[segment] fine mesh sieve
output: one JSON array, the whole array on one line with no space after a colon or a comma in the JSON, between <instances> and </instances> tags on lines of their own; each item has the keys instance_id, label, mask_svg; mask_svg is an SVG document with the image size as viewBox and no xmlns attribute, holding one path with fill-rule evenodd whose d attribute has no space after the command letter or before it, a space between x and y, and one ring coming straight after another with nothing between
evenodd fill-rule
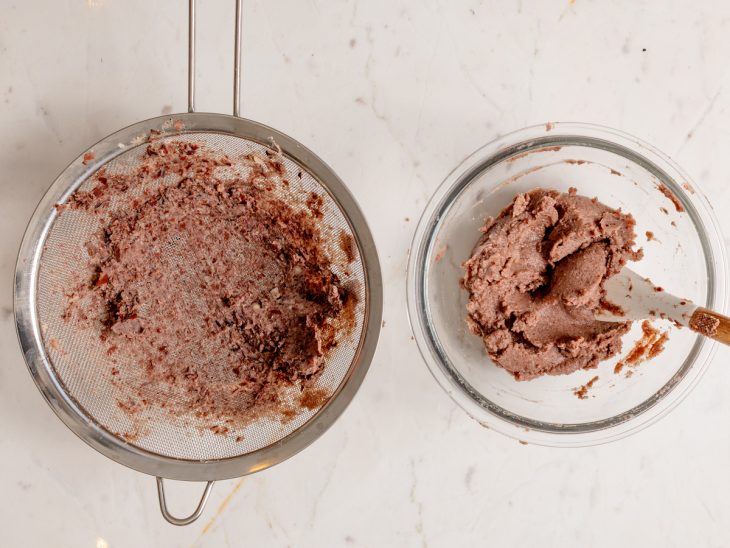
<instances>
[{"instance_id":1,"label":"fine mesh sieve","mask_svg":"<svg viewBox=\"0 0 730 548\"><path fill-rule=\"evenodd\" d=\"M194 0L190 1L190 52L189 113L155 118L129 126L97 143L64 170L41 201L30 222L21 247L16 271L15 290L16 324L25 359L37 385L59 417L86 442L110 458L142 472L157 476L162 514L173 524L188 524L200 515L213 481L259 471L292 456L322 434L343 411L361 383L376 347L382 308L382 291L377 254L367 224L349 192L330 168L306 148L284 134L250 120L219 114L193 113L194 33ZM279 149L285 170L281 177L290 183L276 188L280 198L296 209L304 207L302 197L313 193L321 198L323 215L318 224L333 271L356 298L353 325L337 334L339 344L327 354L324 369L314 386L332 395L316 406L299 407L297 413L286 420L268 416L232 429L224 435L213 433L188 417L174 417L158 407L145 408L139 416L131 417L118 407L120 386L113 384L107 372L113 367L96 327L82 329L61 319L68 300L64 291L73 286L88 261L84 243L101 226L98 216L69 208L59 215L54 205L66 202L77 190L86 191L94 185L94 175L102 166L107 173L131 174L139 164L151 135L157 141L190 141L215 154L226 155L233 162L230 175L241 175L245 167L236 160L252 154L263 157ZM210 482L196 511L188 518L174 518L166 510L162 478ZM238 73L241 1L237 0L234 111L238 112ZM353 260L338 244L341 233L352 239L355 251ZM295 386L281 396L285 403L293 403L300 390ZM110 203L110 210L128 208L128 199ZM122 361L118 368L134 373L138 364ZM166 252L169 259L184 260L172 245ZM183 295L190 309L195 310L195 295ZM169 176L156 184L175 182ZM140 187L128 192L142 192Z\"/></svg>"}]
</instances>

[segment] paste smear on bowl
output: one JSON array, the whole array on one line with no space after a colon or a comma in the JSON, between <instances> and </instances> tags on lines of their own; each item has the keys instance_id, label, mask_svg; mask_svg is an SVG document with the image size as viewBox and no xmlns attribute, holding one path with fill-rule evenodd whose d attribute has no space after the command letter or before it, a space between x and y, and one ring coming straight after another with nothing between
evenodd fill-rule
<instances>
[{"instance_id":1,"label":"paste smear on bowl","mask_svg":"<svg viewBox=\"0 0 730 548\"><path fill-rule=\"evenodd\" d=\"M605 295L604 282L619 271L627 261L640 260L642 251L635 249L634 219L631 215L609 207L593 199L577 195L574 188L567 193L538 188L518 196L495 218L488 218L481 230L483 234L474 249L472 255L463 265L465 272L462 284L469 293L467 324L472 332L482 338L486 350L495 363L509 372L518 380L528 380L545 374L558 375L596 367L598 363L621 351L621 337L630 329L631 321L617 323L598 321L594 317Z\"/></svg>"}]
</instances>

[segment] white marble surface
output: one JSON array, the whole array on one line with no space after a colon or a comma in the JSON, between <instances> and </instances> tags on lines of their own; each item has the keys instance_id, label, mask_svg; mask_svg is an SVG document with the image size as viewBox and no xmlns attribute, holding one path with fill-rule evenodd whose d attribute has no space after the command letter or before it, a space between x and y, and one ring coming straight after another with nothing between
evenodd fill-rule
<instances>
[{"instance_id":1,"label":"white marble surface","mask_svg":"<svg viewBox=\"0 0 730 548\"><path fill-rule=\"evenodd\" d=\"M93 452L59 422L34 387L18 349L13 325L11 280L18 242L36 202L66 163L99 138L133 121L184 108L186 12L182 1L70 0L65 2L1 0L0 17L0 274L5 288L0 294L0 521L2 546L429 546L721 546L730 544L730 398L730 352L723 348L697 389L668 417L638 435L607 446L569 451L523 445L480 427L450 401L432 379L411 340L405 309L404 267L416 219L436 186L469 152L500 134L546 120L587 121L617 127L647 140L675 158L707 190L730 236L728 149L730 145L730 4L723 1L458 0L245 1L243 114L287 132L319 153L347 182L367 216L380 251L385 285L385 321L378 351L362 389L341 420L314 445L287 462L256 475L217 484L204 517L188 528L172 528L159 515L153 479L126 469ZM199 108L227 112L230 107L232 2L200 0ZM184 511L200 486L173 484L173 508Z\"/></svg>"}]
</instances>

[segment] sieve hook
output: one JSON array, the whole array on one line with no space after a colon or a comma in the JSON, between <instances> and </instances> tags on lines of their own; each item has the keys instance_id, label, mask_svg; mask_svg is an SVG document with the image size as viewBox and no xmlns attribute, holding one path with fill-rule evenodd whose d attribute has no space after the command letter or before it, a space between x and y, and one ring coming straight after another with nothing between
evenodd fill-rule
<instances>
[{"instance_id":1,"label":"sieve hook","mask_svg":"<svg viewBox=\"0 0 730 548\"><path fill-rule=\"evenodd\" d=\"M184 518L176 518L169 513L166 503L163 480L161 477L156 477L157 483L158 495L161 513L166 520L173 525L182 526L190 524L200 517L210 495L214 481L208 481L198 505L192 514Z\"/></svg>"},{"instance_id":2,"label":"sieve hook","mask_svg":"<svg viewBox=\"0 0 730 548\"><path fill-rule=\"evenodd\" d=\"M241 69L241 45L242 23L242 0L236 0L235 5L235 24L233 82L233 115L239 118L240 112L240 91ZM188 45L188 112L192 114L195 110L195 22L196 20L195 9L196 0L189 0L189 22Z\"/></svg>"}]
</instances>

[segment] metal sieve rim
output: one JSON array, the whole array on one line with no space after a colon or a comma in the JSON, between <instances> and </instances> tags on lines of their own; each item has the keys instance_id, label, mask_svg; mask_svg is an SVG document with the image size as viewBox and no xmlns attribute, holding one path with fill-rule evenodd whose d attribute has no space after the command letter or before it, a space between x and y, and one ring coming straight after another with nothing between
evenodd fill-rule
<instances>
[{"instance_id":1,"label":"metal sieve rim","mask_svg":"<svg viewBox=\"0 0 730 548\"><path fill-rule=\"evenodd\" d=\"M26 229L17 258L14 285L14 310L17 334L26 364L37 387L58 417L78 436L89 445L112 460L143 473L177 480L206 481L237 477L265 469L281 462L301 451L326 431L342 413L357 392L370 365L378 340L382 315L382 281L377 251L369 228L356 202L342 181L327 164L305 146L279 131L254 121L223 114L207 113L186 113L153 118L133 124L110 135L92 146L93 159L86 153L79 156L59 175L39 203ZM56 217L55 204L64 201L94 172L118 156L139 145L140 137L146 138L151 131L163 131L165 135L200 133L215 133L244 139L264 145L270 145L272 138L285 155L308 171L330 195L341 210L349 225L362 260L364 273L365 314L362 335L352 363L342 382L327 403L311 418L296 430L277 442L252 452L234 457L212 460L186 460L169 457L134 446L97 424L68 393L56 373L44 346L36 305L36 293L41 254L49 231ZM173 130L174 122L180 121L184 127L179 131Z\"/></svg>"}]
</instances>

